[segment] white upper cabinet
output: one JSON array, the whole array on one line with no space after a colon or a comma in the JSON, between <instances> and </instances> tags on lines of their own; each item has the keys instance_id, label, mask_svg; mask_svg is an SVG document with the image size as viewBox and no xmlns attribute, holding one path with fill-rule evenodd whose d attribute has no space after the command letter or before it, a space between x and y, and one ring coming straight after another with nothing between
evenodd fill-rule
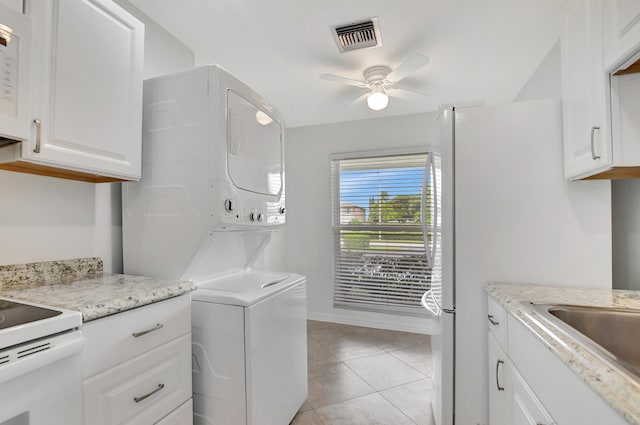
<instances>
[{"instance_id":1,"label":"white upper cabinet","mask_svg":"<svg viewBox=\"0 0 640 425\"><path fill-rule=\"evenodd\" d=\"M142 79L144 46L144 25L134 17L110 0L35 0L27 3L27 16L31 18L32 30L31 116L29 120L31 127L29 140L20 144L6 147L0 153L0 168L95 182L139 179L141 174Z\"/></svg>"},{"instance_id":2,"label":"white upper cabinet","mask_svg":"<svg viewBox=\"0 0 640 425\"><path fill-rule=\"evenodd\" d=\"M613 71L621 67L626 68L625 63L633 53L637 51L640 47L640 0L606 0L604 4L604 36L605 68L609 71Z\"/></svg>"},{"instance_id":3,"label":"white upper cabinet","mask_svg":"<svg viewBox=\"0 0 640 425\"><path fill-rule=\"evenodd\" d=\"M600 0L571 0L566 2L561 12L562 24L561 43L562 61L563 118L565 177L572 179L584 178L610 168L612 161L612 149L609 113L608 75L604 71L602 53L602 6Z\"/></svg>"},{"instance_id":4,"label":"white upper cabinet","mask_svg":"<svg viewBox=\"0 0 640 425\"><path fill-rule=\"evenodd\" d=\"M23 11L23 0L0 0L0 4L6 5L7 6L20 13L24 12Z\"/></svg>"}]
</instances>

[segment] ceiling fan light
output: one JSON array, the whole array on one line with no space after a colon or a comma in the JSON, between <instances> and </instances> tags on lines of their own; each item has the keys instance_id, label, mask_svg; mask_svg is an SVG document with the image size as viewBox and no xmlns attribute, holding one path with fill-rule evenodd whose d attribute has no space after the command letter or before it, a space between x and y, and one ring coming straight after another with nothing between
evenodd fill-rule
<instances>
[{"instance_id":1,"label":"ceiling fan light","mask_svg":"<svg viewBox=\"0 0 640 425\"><path fill-rule=\"evenodd\" d=\"M367 97L367 104L369 108L375 111L381 110L387 107L389 99L387 94L381 91L376 91L372 93Z\"/></svg>"},{"instance_id":2,"label":"ceiling fan light","mask_svg":"<svg viewBox=\"0 0 640 425\"><path fill-rule=\"evenodd\" d=\"M267 114L260 110L257 110L256 115L256 121L261 125L265 126L273 122L272 118L267 115Z\"/></svg>"}]
</instances>

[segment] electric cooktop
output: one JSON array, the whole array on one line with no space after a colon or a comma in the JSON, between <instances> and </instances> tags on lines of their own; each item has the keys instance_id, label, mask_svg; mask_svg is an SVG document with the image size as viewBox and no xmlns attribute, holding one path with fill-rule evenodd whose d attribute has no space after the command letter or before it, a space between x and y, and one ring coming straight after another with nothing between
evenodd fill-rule
<instances>
[{"instance_id":1,"label":"electric cooktop","mask_svg":"<svg viewBox=\"0 0 640 425\"><path fill-rule=\"evenodd\" d=\"M41 307L34 306L6 300L0 300L0 330L49 318L62 314L63 312Z\"/></svg>"}]
</instances>

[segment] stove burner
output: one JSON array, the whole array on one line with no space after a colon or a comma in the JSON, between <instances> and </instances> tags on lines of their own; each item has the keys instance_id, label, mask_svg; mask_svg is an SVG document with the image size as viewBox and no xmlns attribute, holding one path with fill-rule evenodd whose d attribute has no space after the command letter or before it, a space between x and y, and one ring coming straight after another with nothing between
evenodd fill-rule
<instances>
[{"instance_id":1,"label":"stove burner","mask_svg":"<svg viewBox=\"0 0 640 425\"><path fill-rule=\"evenodd\" d=\"M0 329L4 329L56 316L62 314L62 312L45 308L4 300L0 300Z\"/></svg>"}]
</instances>

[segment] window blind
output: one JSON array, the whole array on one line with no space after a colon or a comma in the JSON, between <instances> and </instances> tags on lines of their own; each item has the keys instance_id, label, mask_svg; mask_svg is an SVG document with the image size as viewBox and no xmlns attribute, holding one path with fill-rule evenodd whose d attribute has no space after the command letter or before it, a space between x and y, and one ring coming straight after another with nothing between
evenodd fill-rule
<instances>
[{"instance_id":1,"label":"window blind","mask_svg":"<svg viewBox=\"0 0 640 425\"><path fill-rule=\"evenodd\" d=\"M439 237L439 201L437 195L439 187L439 157L423 153L340 159L332 160L332 201L334 276L334 304L338 305L380 310L423 312L420 302L422 296L440 276ZM429 248L425 250L425 235ZM427 168L428 159L431 166Z\"/></svg>"}]
</instances>

